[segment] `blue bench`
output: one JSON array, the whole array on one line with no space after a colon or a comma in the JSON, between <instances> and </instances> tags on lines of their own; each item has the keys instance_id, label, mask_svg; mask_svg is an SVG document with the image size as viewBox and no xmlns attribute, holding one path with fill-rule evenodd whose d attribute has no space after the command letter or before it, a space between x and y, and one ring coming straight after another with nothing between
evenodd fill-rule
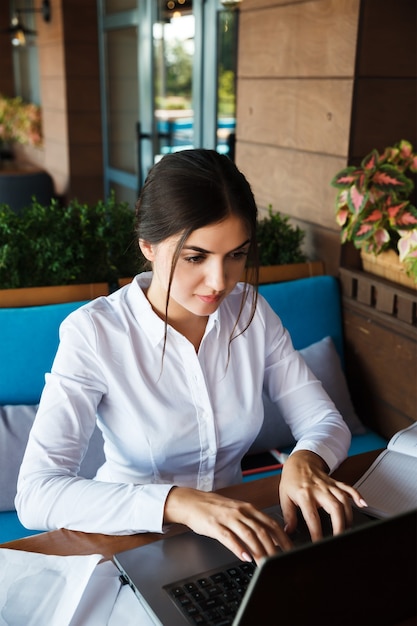
<instances>
[{"instance_id":1,"label":"blue bench","mask_svg":"<svg viewBox=\"0 0 417 626\"><path fill-rule=\"evenodd\" d=\"M0 310L0 543L34 534L21 525L13 508L17 476L30 428L44 383L45 372L49 371L58 345L58 331L61 321L82 302L71 303ZM330 276L317 276L303 279L260 286L260 292L278 313L291 334L296 348L302 351L311 368L316 371L330 395L336 394L335 403L343 404L341 411L354 434L349 454L385 447L387 441L375 433L369 431L359 422L350 403L343 373L343 334L341 304L338 280ZM291 433L281 423L278 428L270 409L266 408L265 424L250 452L275 446L281 450L291 449L292 442ZM103 457L100 435L95 433L82 468L82 476L93 476Z\"/></svg>"}]
</instances>

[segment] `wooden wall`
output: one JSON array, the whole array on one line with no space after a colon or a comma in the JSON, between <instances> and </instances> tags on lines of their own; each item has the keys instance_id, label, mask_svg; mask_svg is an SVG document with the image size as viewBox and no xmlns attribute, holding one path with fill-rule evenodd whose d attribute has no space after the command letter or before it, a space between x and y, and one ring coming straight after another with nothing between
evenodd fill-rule
<instances>
[{"instance_id":1,"label":"wooden wall","mask_svg":"<svg viewBox=\"0 0 417 626\"><path fill-rule=\"evenodd\" d=\"M270 202L274 209L289 215L307 231L307 252L311 259L323 259L328 273L336 274L339 263L339 234L334 218L335 191L329 184L334 174L347 163L360 0L311 0L305 1L243 0L240 18L238 64L238 97L236 161L251 183L259 207L266 207Z\"/></svg>"},{"instance_id":2,"label":"wooden wall","mask_svg":"<svg viewBox=\"0 0 417 626\"><path fill-rule=\"evenodd\" d=\"M241 5L239 34L236 162L251 182L258 204L262 208L271 203L273 208L291 216L306 232L306 251L310 258L323 260L328 273L337 275L340 262L339 229L334 218L335 189L329 185L333 175L348 163L358 159L374 147L382 148L405 137L416 144L416 47L417 25L415 0L259 0L244 0Z\"/></svg>"},{"instance_id":3,"label":"wooden wall","mask_svg":"<svg viewBox=\"0 0 417 626\"><path fill-rule=\"evenodd\" d=\"M51 22L45 23L40 14L36 14L37 43L39 55L40 89L41 96L44 144L40 150L25 146L15 147L19 158L37 164L46 169L53 179L56 193L65 200L76 197L85 202L95 202L103 197L103 172L100 103L97 15L96 0L51 0ZM0 91L14 96L10 35L3 35L0 44ZM8 3L1 2L0 23L9 23L10 17Z\"/></svg>"},{"instance_id":4,"label":"wooden wall","mask_svg":"<svg viewBox=\"0 0 417 626\"><path fill-rule=\"evenodd\" d=\"M67 198L78 197L81 201L94 202L103 197L103 188L99 74L97 20L96 2L79 0L51 0L52 18L48 25L38 19L38 36L41 91L45 140L45 168L53 177L57 193Z\"/></svg>"},{"instance_id":5,"label":"wooden wall","mask_svg":"<svg viewBox=\"0 0 417 626\"><path fill-rule=\"evenodd\" d=\"M10 40L10 36L6 31L10 25L10 15L8 3L2 1L0 4L0 93L7 97L14 97L14 84L12 58L12 48Z\"/></svg>"},{"instance_id":6,"label":"wooden wall","mask_svg":"<svg viewBox=\"0 0 417 626\"><path fill-rule=\"evenodd\" d=\"M413 0L398 0L394 3L388 0L364 0L361 5L359 24L357 65L355 78L349 153L349 163L356 163L374 147L381 151L387 146L397 142L401 139L409 139L417 150L417 2Z\"/></svg>"},{"instance_id":7,"label":"wooden wall","mask_svg":"<svg viewBox=\"0 0 417 626\"><path fill-rule=\"evenodd\" d=\"M65 50L65 69L67 108L68 146L70 169L70 195L94 203L103 197L103 165L101 119L97 6L96 0L62 0Z\"/></svg>"}]
</instances>

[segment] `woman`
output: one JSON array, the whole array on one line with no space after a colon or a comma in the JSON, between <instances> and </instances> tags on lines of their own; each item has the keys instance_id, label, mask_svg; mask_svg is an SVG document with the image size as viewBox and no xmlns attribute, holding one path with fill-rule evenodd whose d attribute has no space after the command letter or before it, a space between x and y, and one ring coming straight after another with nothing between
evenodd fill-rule
<instances>
[{"instance_id":1,"label":"woman","mask_svg":"<svg viewBox=\"0 0 417 626\"><path fill-rule=\"evenodd\" d=\"M351 499L359 506L366 506L358 491L332 479L329 474L346 456L350 440L349 429L295 348L277 316L249 284L239 282L247 265L256 265L256 205L248 182L228 158L209 150L188 150L165 156L149 173L137 204L137 236L142 253L153 268L109 297L98 298L72 313L61 325L59 348L45 386L20 472L16 507L23 525L48 529L63 527L90 532L121 534L149 531L162 532L171 523L183 523L198 533L216 538L247 562L291 547L290 535L295 529L300 507L314 541L322 536L318 510L321 506L330 514L335 534L351 524ZM263 418L262 389L278 405L298 442L283 469L279 493L285 521L285 529L252 505L223 497L212 491L241 481L240 461L260 430ZM106 460L93 481L77 475L96 421L103 433Z\"/></svg>"}]
</instances>

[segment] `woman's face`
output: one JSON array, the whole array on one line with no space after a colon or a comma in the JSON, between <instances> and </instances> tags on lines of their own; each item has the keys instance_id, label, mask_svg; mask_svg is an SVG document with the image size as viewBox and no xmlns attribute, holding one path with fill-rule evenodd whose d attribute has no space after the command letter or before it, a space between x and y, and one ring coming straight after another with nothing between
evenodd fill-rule
<instances>
[{"instance_id":1,"label":"woman's face","mask_svg":"<svg viewBox=\"0 0 417 626\"><path fill-rule=\"evenodd\" d=\"M222 221L194 231L185 242L176 265L171 286L169 316L189 312L197 316L206 316L214 312L223 300L233 289L237 282L241 279L250 245L250 235L243 221L234 214ZM153 270L152 282L147 295L151 303L159 312L164 313L172 260L180 235L175 235L156 245L140 242L142 251L147 259L152 262Z\"/></svg>"}]
</instances>

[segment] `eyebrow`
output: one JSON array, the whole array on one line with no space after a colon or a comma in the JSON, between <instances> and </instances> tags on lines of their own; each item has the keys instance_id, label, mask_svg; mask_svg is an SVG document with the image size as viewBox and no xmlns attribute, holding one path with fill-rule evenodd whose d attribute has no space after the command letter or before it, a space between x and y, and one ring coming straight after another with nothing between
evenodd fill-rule
<instances>
[{"instance_id":1,"label":"eyebrow","mask_svg":"<svg viewBox=\"0 0 417 626\"><path fill-rule=\"evenodd\" d=\"M191 251L199 252L205 254L213 254L213 252L197 246L190 246L184 245L183 250L193 250ZM250 239L248 239L235 248L227 252L229 254L236 251L241 249L242 248L246 245L250 243Z\"/></svg>"}]
</instances>

